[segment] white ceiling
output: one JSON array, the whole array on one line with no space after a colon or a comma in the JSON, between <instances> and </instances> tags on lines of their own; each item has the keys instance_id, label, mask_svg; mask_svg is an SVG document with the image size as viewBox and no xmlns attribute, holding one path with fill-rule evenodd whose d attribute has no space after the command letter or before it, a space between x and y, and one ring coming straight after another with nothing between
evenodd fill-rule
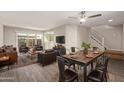
<instances>
[{"instance_id":1,"label":"white ceiling","mask_svg":"<svg viewBox=\"0 0 124 93\"><path fill-rule=\"evenodd\" d=\"M21 11L23 12L17 11L1 11L0 14L0 21L2 21L4 25L13 26L15 26L24 27L37 29L44 30L50 29L64 24L79 24L79 20L67 18L70 16L78 17L79 15L79 11ZM103 14L102 15L101 17L89 19L84 23L83 22L82 26L90 27L102 25L119 25L124 23L124 12L122 11L96 11L98 12L94 11L90 11L86 12L87 17L88 16L93 15L99 13ZM112 22L108 22L109 18L110 19L114 20Z\"/></svg>"}]
</instances>

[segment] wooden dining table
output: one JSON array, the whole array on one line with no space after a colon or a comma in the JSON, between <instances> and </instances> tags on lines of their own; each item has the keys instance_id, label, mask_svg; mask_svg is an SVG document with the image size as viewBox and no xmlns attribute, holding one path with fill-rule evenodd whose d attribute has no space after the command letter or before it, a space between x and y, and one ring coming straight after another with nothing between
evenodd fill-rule
<instances>
[{"instance_id":1,"label":"wooden dining table","mask_svg":"<svg viewBox=\"0 0 124 93\"><path fill-rule=\"evenodd\" d=\"M104 52L100 51L95 52L91 51L90 52L89 50L87 55L82 52L84 51L81 51L77 52L69 54L63 55L63 57L69 60L71 61L69 62L73 62L72 63L80 65L84 67L84 80L86 83L87 79L87 67L90 63L91 65L91 71L93 68L93 63L96 59L104 54Z\"/></svg>"}]
</instances>

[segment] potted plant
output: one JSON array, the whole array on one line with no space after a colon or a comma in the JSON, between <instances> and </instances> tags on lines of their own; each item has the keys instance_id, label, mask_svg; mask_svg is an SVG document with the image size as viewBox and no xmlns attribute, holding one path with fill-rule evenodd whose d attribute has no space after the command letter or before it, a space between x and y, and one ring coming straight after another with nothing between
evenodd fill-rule
<instances>
[{"instance_id":1,"label":"potted plant","mask_svg":"<svg viewBox=\"0 0 124 93\"><path fill-rule=\"evenodd\" d=\"M91 44L90 43L82 42L81 47L83 48L83 52L84 54L88 54L88 49L91 48Z\"/></svg>"}]
</instances>

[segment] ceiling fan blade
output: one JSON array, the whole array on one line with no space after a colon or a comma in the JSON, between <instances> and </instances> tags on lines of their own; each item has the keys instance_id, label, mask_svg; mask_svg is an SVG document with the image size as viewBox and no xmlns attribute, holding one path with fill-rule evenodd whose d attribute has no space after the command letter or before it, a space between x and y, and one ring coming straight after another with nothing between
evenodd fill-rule
<instances>
[{"instance_id":1,"label":"ceiling fan blade","mask_svg":"<svg viewBox=\"0 0 124 93\"><path fill-rule=\"evenodd\" d=\"M90 16L87 18L91 18L98 17L102 16L102 14L97 14L95 15Z\"/></svg>"}]
</instances>

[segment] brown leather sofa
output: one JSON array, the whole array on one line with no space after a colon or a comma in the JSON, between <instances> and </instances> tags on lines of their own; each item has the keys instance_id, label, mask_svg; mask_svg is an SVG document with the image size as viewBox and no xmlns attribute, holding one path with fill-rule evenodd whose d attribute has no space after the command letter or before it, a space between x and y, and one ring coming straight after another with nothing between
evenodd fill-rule
<instances>
[{"instance_id":1,"label":"brown leather sofa","mask_svg":"<svg viewBox=\"0 0 124 93\"><path fill-rule=\"evenodd\" d=\"M53 50L46 50L46 52L44 53L38 53L38 62L42 64L42 66L48 65L54 63L52 62L56 62L56 59L57 55L55 51Z\"/></svg>"},{"instance_id":2,"label":"brown leather sofa","mask_svg":"<svg viewBox=\"0 0 124 93\"><path fill-rule=\"evenodd\" d=\"M10 58L10 62L14 64L15 63L17 63L17 56L18 58L17 53L17 52L15 47L14 46L10 52L5 51L7 50L5 47L5 49L1 47L0 48L0 57L7 56L11 57Z\"/></svg>"},{"instance_id":3,"label":"brown leather sofa","mask_svg":"<svg viewBox=\"0 0 124 93\"><path fill-rule=\"evenodd\" d=\"M58 45L54 47L53 46L53 50L58 52L60 54L57 54L58 56L63 55L67 54L66 53L66 48L62 45Z\"/></svg>"}]
</instances>

